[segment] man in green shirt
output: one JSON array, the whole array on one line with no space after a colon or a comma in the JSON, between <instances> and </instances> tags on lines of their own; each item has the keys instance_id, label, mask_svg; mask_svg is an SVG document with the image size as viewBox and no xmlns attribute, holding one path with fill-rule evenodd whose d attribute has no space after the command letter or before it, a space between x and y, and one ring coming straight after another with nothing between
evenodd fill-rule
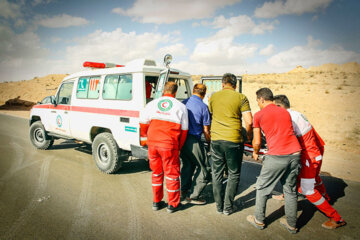
<instances>
[{"instance_id":1,"label":"man in green shirt","mask_svg":"<svg viewBox=\"0 0 360 240\"><path fill-rule=\"evenodd\" d=\"M252 116L248 98L243 94L235 91L237 82L236 76L227 72L222 79L223 90L215 93L211 96L209 103L209 110L212 115L211 134L211 150L212 170L213 192L218 213L222 213L226 215L232 214L236 209L233 203L237 190L240 179L241 166L243 157L244 143L244 138L242 135L242 118L244 119L245 127L247 133L247 137L250 141L252 132ZM225 194L223 193L222 184L224 180L224 170L228 168L228 182L225 190Z\"/></svg>"}]
</instances>

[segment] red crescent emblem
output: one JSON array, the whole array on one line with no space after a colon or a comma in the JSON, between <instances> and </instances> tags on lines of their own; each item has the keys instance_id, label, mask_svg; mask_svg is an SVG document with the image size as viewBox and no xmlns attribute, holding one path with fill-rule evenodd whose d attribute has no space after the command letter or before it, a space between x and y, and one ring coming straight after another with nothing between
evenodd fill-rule
<instances>
[{"instance_id":1,"label":"red crescent emblem","mask_svg":"<svg viewBox=\"0 0 360 240\"><path fill-rule=\"evenodd\" d=\"M166 109L168 105L168 103L166 102L164 102L160 105L165 109Z\"/></svg>"}]
</instances>

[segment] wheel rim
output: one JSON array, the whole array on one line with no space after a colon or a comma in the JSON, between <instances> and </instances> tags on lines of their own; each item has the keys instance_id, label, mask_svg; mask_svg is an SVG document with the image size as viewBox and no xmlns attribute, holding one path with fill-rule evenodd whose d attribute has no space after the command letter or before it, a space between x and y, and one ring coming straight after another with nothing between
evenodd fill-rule
<instances>
[{"instance_id":1,"label":"wheel rim","mask_svg":"<svg viewBox=\"0 0 360 240\"><path fill-rule=\"evenodd\" d=\"M97 151L98 158L101 163L106 164L109 162L110 158L110 151L109 147L105 144L104 145L103 143L98 146Z\"/></svg>"},{"instance_id":2,"label":"wheel rim","mask_svg":"<svg viewBox=\"0 0 360 240\"><path fill-rule=\"evenodd\" d=\"M44 134L41 128L37 128L34 133L34 138L36 142L40 143L44 142L45 139Z\"/></svg>"}]
</instances>

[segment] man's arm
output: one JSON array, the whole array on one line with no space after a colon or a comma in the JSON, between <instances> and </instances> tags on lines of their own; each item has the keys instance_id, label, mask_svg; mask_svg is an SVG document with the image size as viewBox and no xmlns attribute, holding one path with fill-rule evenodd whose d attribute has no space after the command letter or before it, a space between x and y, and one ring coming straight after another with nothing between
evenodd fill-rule
<instances>
[{"instance_id":1,"label":"man's arm","mask_svg":"<svg viewBox=\"0 0 360 240\"><path fill-rule=\"evenodd\" d=\"M186 140L188 129L189 124L188 115L188 110L184 107L183 114L181 120L181 130L179 138L179 151L182 148Z\"/></svg>"},{"instance_id":2,"label":"man's arm","mask_svg":"<svg viewBox=\"0 0 360 240\"><path fill-rule=\"evenodd\" d=\"M147 133L150 123L150 119L147 107L140 112L140 120L139 118L140 126L140 145L143 146L147 145Z\"/></svg>"},{"instance_id":3,"label":"man's arm","mask_svg":"<svg viewBox=\"0 0 360 240\"><path fill-rule=\"evenodd\" d=\"M261 147L261 132L260 128L253 128L253 138L252 145L254 150L253 155L254 160L258 161L258 156L259 156L258 154Z\"/></svg>"},{"instance_id":4,"label":"man's arm","mask_svg":"<svg viewBox=\"0 0 360 240\"><path fill-rule=\"evenodd\" d=\"M242 115L245 125L246 132L247 134L247 138L249 142L251 141L252 137L252 128L253 130L252 125L253 119L251 111L247 111L247 112L242 113Z\"/></svg>"},{"instance_id":5,"label":"man's arm","mask_svg":"<svg viewBox=\"0 0 360 240\"><path fill-rule=\"evenodd\" d=\"M210 126L203 126L203 130L206 142L210 143L211 139L210 132Z\"/></svg>"}]
</instances>

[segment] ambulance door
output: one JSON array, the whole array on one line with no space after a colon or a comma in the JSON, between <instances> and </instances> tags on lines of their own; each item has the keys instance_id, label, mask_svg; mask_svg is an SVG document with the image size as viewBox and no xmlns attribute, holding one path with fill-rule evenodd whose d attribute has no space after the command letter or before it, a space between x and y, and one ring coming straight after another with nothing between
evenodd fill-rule
<instances>
[{"instance_id":1,"label":"ambulance door","mask_svg":"<svg viewBox=\"0 0 360 240\"><path fill-rule=\"evenodd\" d=\"M155 99L159 98L163 95L163 91L165 83L168 81L169 73L170 73L170 69L165 69L167 70L164 70L160 73L156 87L155 94L154 100Z\"/></svg>"},{"instance_id":2,"label":"ambulance door","mask_svg":"<svg viewBox=\"0 0 360 240\"><path fill-rule=\"evenodd\" d=\"M166 82L171 81L172 81L176 83L178 87L177 93L175 97L177 100L182 101L186 99L191 96L191 87L189 82L190 80L183 77L179 77L175 76L180 73L177 72L171 71L168 69L161 72L158 81L156 88L155 95L154 99L161 97L163 94L164 87Z\"/></svg>"},{"instance_id":3,"label":"ambulance door","mask_svg":"<svg viewBox=\"0 0 360 240\"><path fill-rule=\"evenodd\" d=\"M52 132L64 136L71 136L70 127L70 108L73 89L74 81L64 82L60 87L55 99L56 103L50 110L49 123L51 133Z\"/></svg>"}]
</instances>

